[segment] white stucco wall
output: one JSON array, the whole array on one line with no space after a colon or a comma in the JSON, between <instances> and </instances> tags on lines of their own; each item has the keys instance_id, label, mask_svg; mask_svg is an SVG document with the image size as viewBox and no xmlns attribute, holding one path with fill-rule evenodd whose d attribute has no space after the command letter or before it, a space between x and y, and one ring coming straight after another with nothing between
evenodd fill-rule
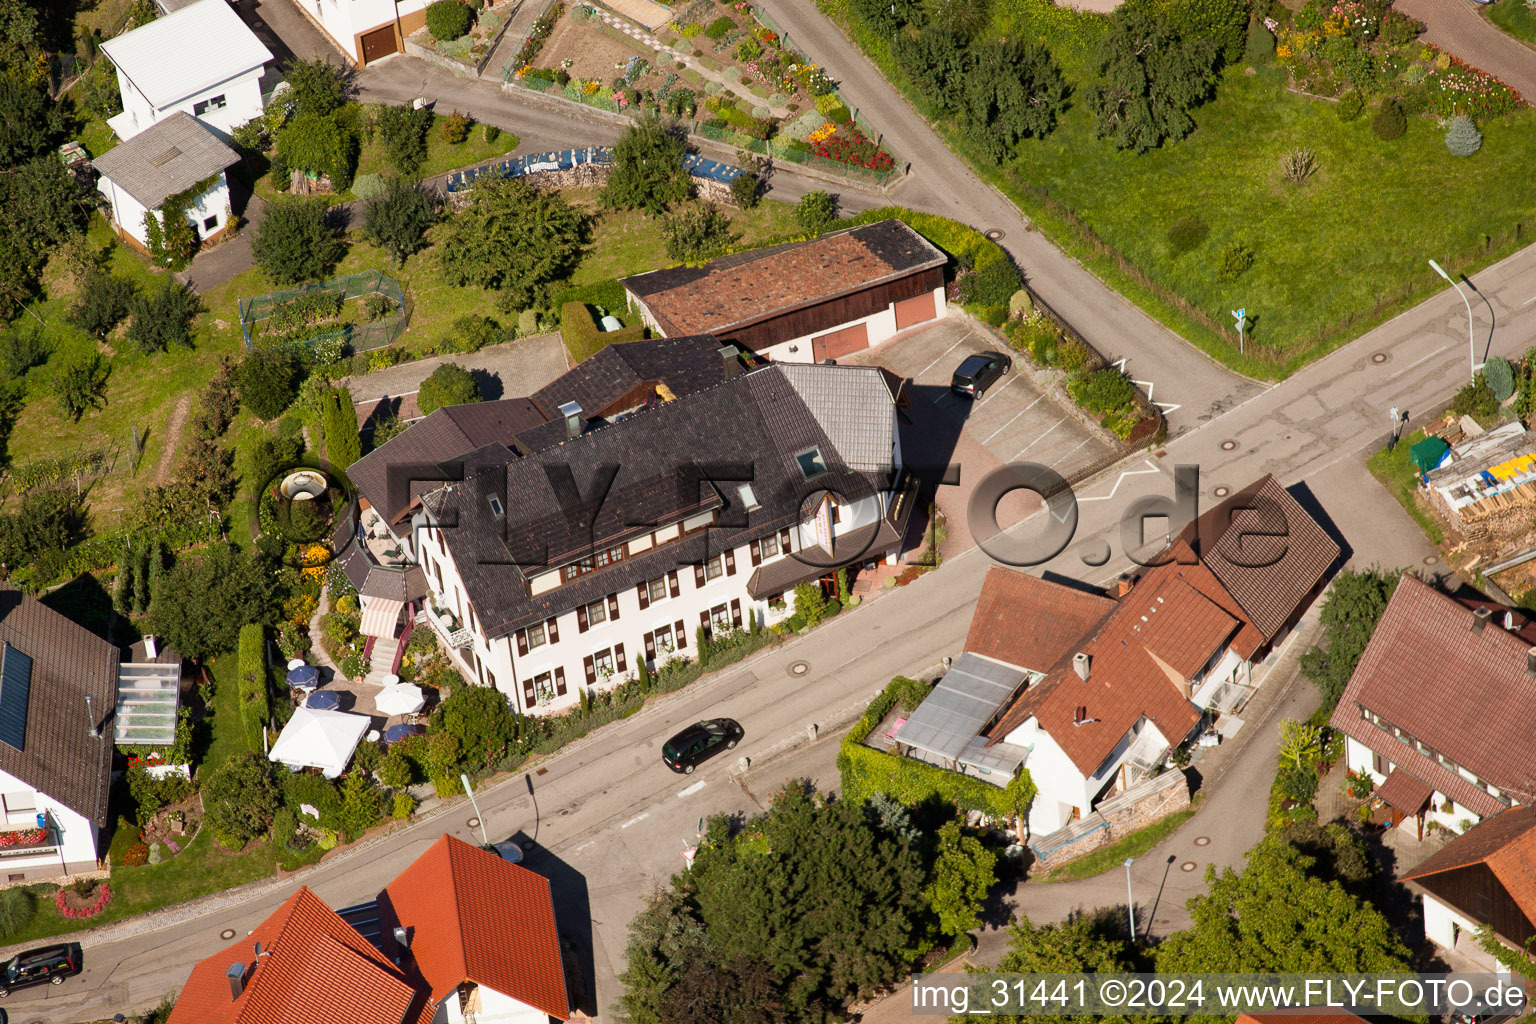
<instances>
[{"instance_id":1,"label":"white stucco wall","mask_svg":"<svg viewBox=\"0 0 1536 1024\"><path fill-rule=\"evenodd\" d=\"M869 316L855 319L807 335L781 342L761 351L769 360L808 363L815 361L814 352L814 338L865 323L870 347L891 339L897 332L894 304ZM935 301L935 320L942 318L948 313L943 289L942 287L933 290Z\"/></svg>"},{"instance_id":2,"label":"white stucco wall","mask_svg":"<svg viewBox=\"0 0 1536 1024\"><path fill-rule=\"evenodd\" d=\"M97 830L95 825L81 815L9 773L0 771L0 796L13 798L22 797L22 803L31 802L36 809L30 812L22 811L6 816L9 827L34 825L36 813L45 813L58 830L62 847L37 854L0 857L0 880L4 880L7 873L42 868L62 873L64 862L75 865L97 860Z\"/></svg>"},{"instance_id":3,"label":"white stucco wall","mask_svg":"<svg viewBox=\"0 0 1536 1024\"><path fill-rule=\"evenodd\" d=\"M261 114L264 108L259 83L263 69L256 68L158 108L137 89L122 71L118 70L118 80L124 111L111 121L120 138L126 140L179 111L190 113L227 143L233 128ZM207 108L198 114L198 104L221 96L223 100L223 106ZM178 59L178 55L168 55L168 59Z\"/></svg>"},{"instance_id":4,"label":"white stucco wall","mask_svg":"<svg viewBox=\"0 0 1536 1024\"><path fill-rule=\"evenodd\" d=\"M1080 815L1089 812L1089 795L1085 778L1071 760L1048 733L1040 727L1037 719L1031 717L1007 735L1005 742L1031 750L1024 765L1038 789L1027 818L1031 835L1046 835L1064 826L1072 820L1072 810L1077 807Z\"/></svg>"},{"instance_id":5,"label":"white stucco wall","mask_svg":"<svg viewBox=\"0 0 1536 1024\"><path fill-rule=\"evenodd\" d=\"M426 6L427 0L402 0L397 6L394 0L292 0L296 5L313 19L331 38L332 42L354 61L360 62L362 58L356 36L394 22L398 13L402 16L418 12Z\"/></svg>"},{"instance_id":6,"label":"white stucco wall","mask_svg":"<svg viewBox=\"0 0 1536 1024\"><path fill-rule=\"evenodd\" d=\"M500 1024L548 1024L549 1016L536 1008L505 994L482 985L477 987L479 1007L474 1016L474 1021ZM458 995L455 991L449 994L440 1006L433 1020L439 1024L464 1024L467 1020Z\"/></svg>"},{"instance_id":7,"label":"white stucco wall","mask_svg":"<svg viewBox=\"0 0 1536 1024\"><path fill-rule=\"evenodd\" d=\"M216 182L187 212L187 219L196 226L199 238L205 238L225 228L228 222L230 201L226 174L221 172ZM98 179L98 189L107 199L114 223L141 244L147 245L147 234L144 223L145 207L104 175ZM215 220L213 227L205 227L204 220L211 217Z\"/></svg>"},{"instance_id":8,"label":"white stucco wall","mask_svg":"<svg viewBox=\"0 0 1536 1024\"><path fill-rule=\"evenodd\" d=\"M1446 796L1438 791L1431 795L1430 809L1425 815L1426 828L1431 821L1450 831L1458 834L1464 831L1463 823L1475 824L1481 821L1481 816L1452 800L1450 811L1444 810ZM1374 755L1372 749L1352 737L1346 737L1346 764L1349 770L1369 776L1377 787L1386 780L1386 774L1374 771ZM1398 827L1416 835L1418 828L1415 818L1407 817ZM1395 766L1389 757L1385 762L1389 772Z\"/></svg>"}]
</instances>

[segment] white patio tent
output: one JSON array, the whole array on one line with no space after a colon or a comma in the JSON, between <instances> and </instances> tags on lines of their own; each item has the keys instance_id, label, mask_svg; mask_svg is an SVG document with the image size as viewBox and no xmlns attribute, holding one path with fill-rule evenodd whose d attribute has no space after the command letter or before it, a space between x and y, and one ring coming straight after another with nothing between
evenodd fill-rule
<instances>
[{"instance_id":1,"label":"white patio tent","mask_svg":"<svg viewBox=\"0 0 1536 1024\"><path fill-rule=\"evenodd\" d=\"M320 768L326 778L337 778L343 773L363 735L370 728L370 719L366 716L334 711L301 707L296 710L271 750L269 759L296 770L308 767Z\"/></svg>"}]
</instances>

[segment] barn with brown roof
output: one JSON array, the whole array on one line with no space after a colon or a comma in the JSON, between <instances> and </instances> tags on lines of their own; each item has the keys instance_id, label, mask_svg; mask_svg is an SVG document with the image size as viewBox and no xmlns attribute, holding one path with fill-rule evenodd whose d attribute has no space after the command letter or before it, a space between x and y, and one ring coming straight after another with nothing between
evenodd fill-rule
<instances>
[{"instance_id":1,"label":"barn with brown roof","mask_svg":"<svg viewBox=\"0 0 1536 1024\"><path fill-rule=\"evenodd\" d=\"M949 257L905 223L895 218L833 232L813 239L733 253L696 266L677 266L621 279L629 299L652 329L666 336L707 333L778 361L819 362L860 351L903 330L945 316L944 271Z\"/></svg>"}]
</instances>

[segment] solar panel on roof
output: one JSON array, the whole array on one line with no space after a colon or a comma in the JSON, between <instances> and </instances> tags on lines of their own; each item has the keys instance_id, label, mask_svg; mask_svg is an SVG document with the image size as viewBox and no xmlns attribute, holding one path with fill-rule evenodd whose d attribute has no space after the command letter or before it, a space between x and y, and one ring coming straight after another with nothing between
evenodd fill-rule
<instances>
[{"instance_id":1,"label":"solar panel on roof","mask_svg":"<svg viewBox=\"0 0 1536 1024\"><path fill-rule=\"evenodd\" d=\"M33 660L30 656L6 643L0 651L0 740L20 751L25 749L25 736L27 723Z\"/></svg>"}]
</instances>

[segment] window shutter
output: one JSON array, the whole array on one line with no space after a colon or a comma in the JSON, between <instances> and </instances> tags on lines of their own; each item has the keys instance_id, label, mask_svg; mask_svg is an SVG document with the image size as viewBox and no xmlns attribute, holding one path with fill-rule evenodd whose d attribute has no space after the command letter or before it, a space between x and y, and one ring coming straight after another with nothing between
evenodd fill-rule
<instances>
[{"instance_id":1,"label":"window shutter","mask_svg":"<svg viewBox=\"0 0 1536 1024\"><path fill-rule=\"evenodd\" d=\"M760 542L754 539L749 546L751 564L755 567L760 565L762 560Z\"/></svg>"},{"instance_id":2,"label":"window shutter","mask_svg":"<svg viewBox=\"0 0 1536 1024\"><path fill-rule=\"evenodd\" d=\"M734 598L731 603L731 614L734 628L741 628L743 623L740 600Z\"/></svg>"},{"instance_id":3,"label":"window shutter","mask_svg":"<svg viewBox=\"0 0 1536 1024\"><path fill-rule=\"evenodd\" d=\"M639 606L642 610L648 608L649 604L648 587L646 582L642 581L637 587Z\"/></svg>"},{"instance_id":4,"label":"window shutter","mask_svg":"<svg viewBox=\"0 0 1536 1024\"><path fill-rule=\"evenodd\" d=\"M724 553L725 573L727 576L734 575L736 571L734 548L728 548Z\"/></svg>"},{"instance_id":5,"label":"window shutter","mask_svg":"<svg viewBox=\"0 0 1536 1024\"><path fill-rule=\"evenodd\" d=\"M700 622L707 635L710 630L710 618L708 610L700 611Z\"/></svg>"},{"instance_id":6,"label":"window shutter","mask_svg":"<svg viewBox=\"0 0 1536 1024\"><path fill-rule=\"evenodd\" d=\"M696 587L701 588L705 585L705 572L703 563L694 564L694 571L695 575Z\"/></svg>"},{"instance_id":7,"label":"window shutter","mask_svg":"<svg viewBox=\"0 0 1536 1024\"><path fill-rule=\"evenodd\" d=\"M653 632L646 632L642 638L646 659L654 659L656 654L655 635Z\"/></svg>"},{"instance_id":8,"label":"window shutter","mask_svg":"<svg viewBox=\"0 0 1536 1024\"><path fill-rule=\"evenodd\" d=\"M523 688L525 699L525 708L533 708L536 704L536 697L533 683L530 677L523 678Z\"/></svg>"},{"instance_id":9,"label":"window shutter","mask_svg":"<svg viewBox=\"0 0 1536 1024\"><path fill-rule=\"evenodd\" d=\"M1372 768L1375 773L1385 775L1387 772L1387 762L1383 755L1373 751L1372 757L1373 761Z\"/></svg>"},{"instance_id":10,"label":"window shutter","mask_svg":"<svg viewBox=\"0 0 1536 1024\"><path fill-rule=\"evenodd\" d=\"M589 655L584 658L583 663L587 685L593 685L596 681L596 675L594 657Z\"/></svg>"},{"instance_id":11,"label":"window shutter","mask_svg":"<svg viewBox=\"0 0 1536 1024\"><path fill-rule=\"evenodd\" d=\"M677 598L680 594L680 583L677 571L668 571L667 578L670 594L672 598Z\"/></svg>"},{"instance_id":12,"label":"window shutter","mask_svg":"<svg viewBox=\"0 0 1536 1024\"><path fill-rule=\"evenodd\" d=\"M558 642L558 630L556 618L550 618L546 623L549 643L553 644Z\"/></svg>"},{"instance_id":13,"label":"window shutter","mask_svg":"<svg viewBox=\"0 0 1536 1024\"><path fill-rule=\"evenodd\" d=\"M554 671L554 677L556 692L558 696L565 696L567 692L567 688L565 679L565 675L563 667L556 667Z\"/></svg>"},{"instance_id":14,"label":"window shutter","mask_svg":"<svg viewBox=\"0 0 1536 1024\"><path fill-rule=\"evenodd\" d=\"M589 623L587 610L585 606L578 606L577 611L577 621L579 634L587 631L589 627Z\"/></svg>"},{"instance_id":15,"label":"window shutter","mask_svg":"<svg viewBox=\"0 0 1536 1024\"><path fill-rule=\"evenodd\" d=\"M620 612L618 594L609 594L607 600L610 620L617 621L620 617Z\"/></svg>"},{"instance_id":16,"label":"window shutter","mask_svg":"<svg viewBox=\"0 0 1536 1024\"><path fill-rule=\"evenodd\" d=\"M517 647L519 655L526 656L528 653L528 642L526 629L521 629L516 632Z\"/></svg>"},{"instance_id":17,"label":"window shutter","mask_svg":"<svg viewBox=\"0 0 1536 1024\"><path fill-rule=\"evenodd\" d=\"M614 653L616 668L619 673L623 673L627 672L627 662L624 650L624 646L622 642L615 644Z\"/></svg>"},{"instance_id":18,"label":"window shutter","mask_svg":"<svg viewBox=\"0 0 1536 1024\"><path fill-rule=\"evenodd\" d=\"M687 644L687 635L684 620L677 620L674 625L675 641L675 645L678 650L682 650L686 648Z\"/></svg>"}]
</instances>

